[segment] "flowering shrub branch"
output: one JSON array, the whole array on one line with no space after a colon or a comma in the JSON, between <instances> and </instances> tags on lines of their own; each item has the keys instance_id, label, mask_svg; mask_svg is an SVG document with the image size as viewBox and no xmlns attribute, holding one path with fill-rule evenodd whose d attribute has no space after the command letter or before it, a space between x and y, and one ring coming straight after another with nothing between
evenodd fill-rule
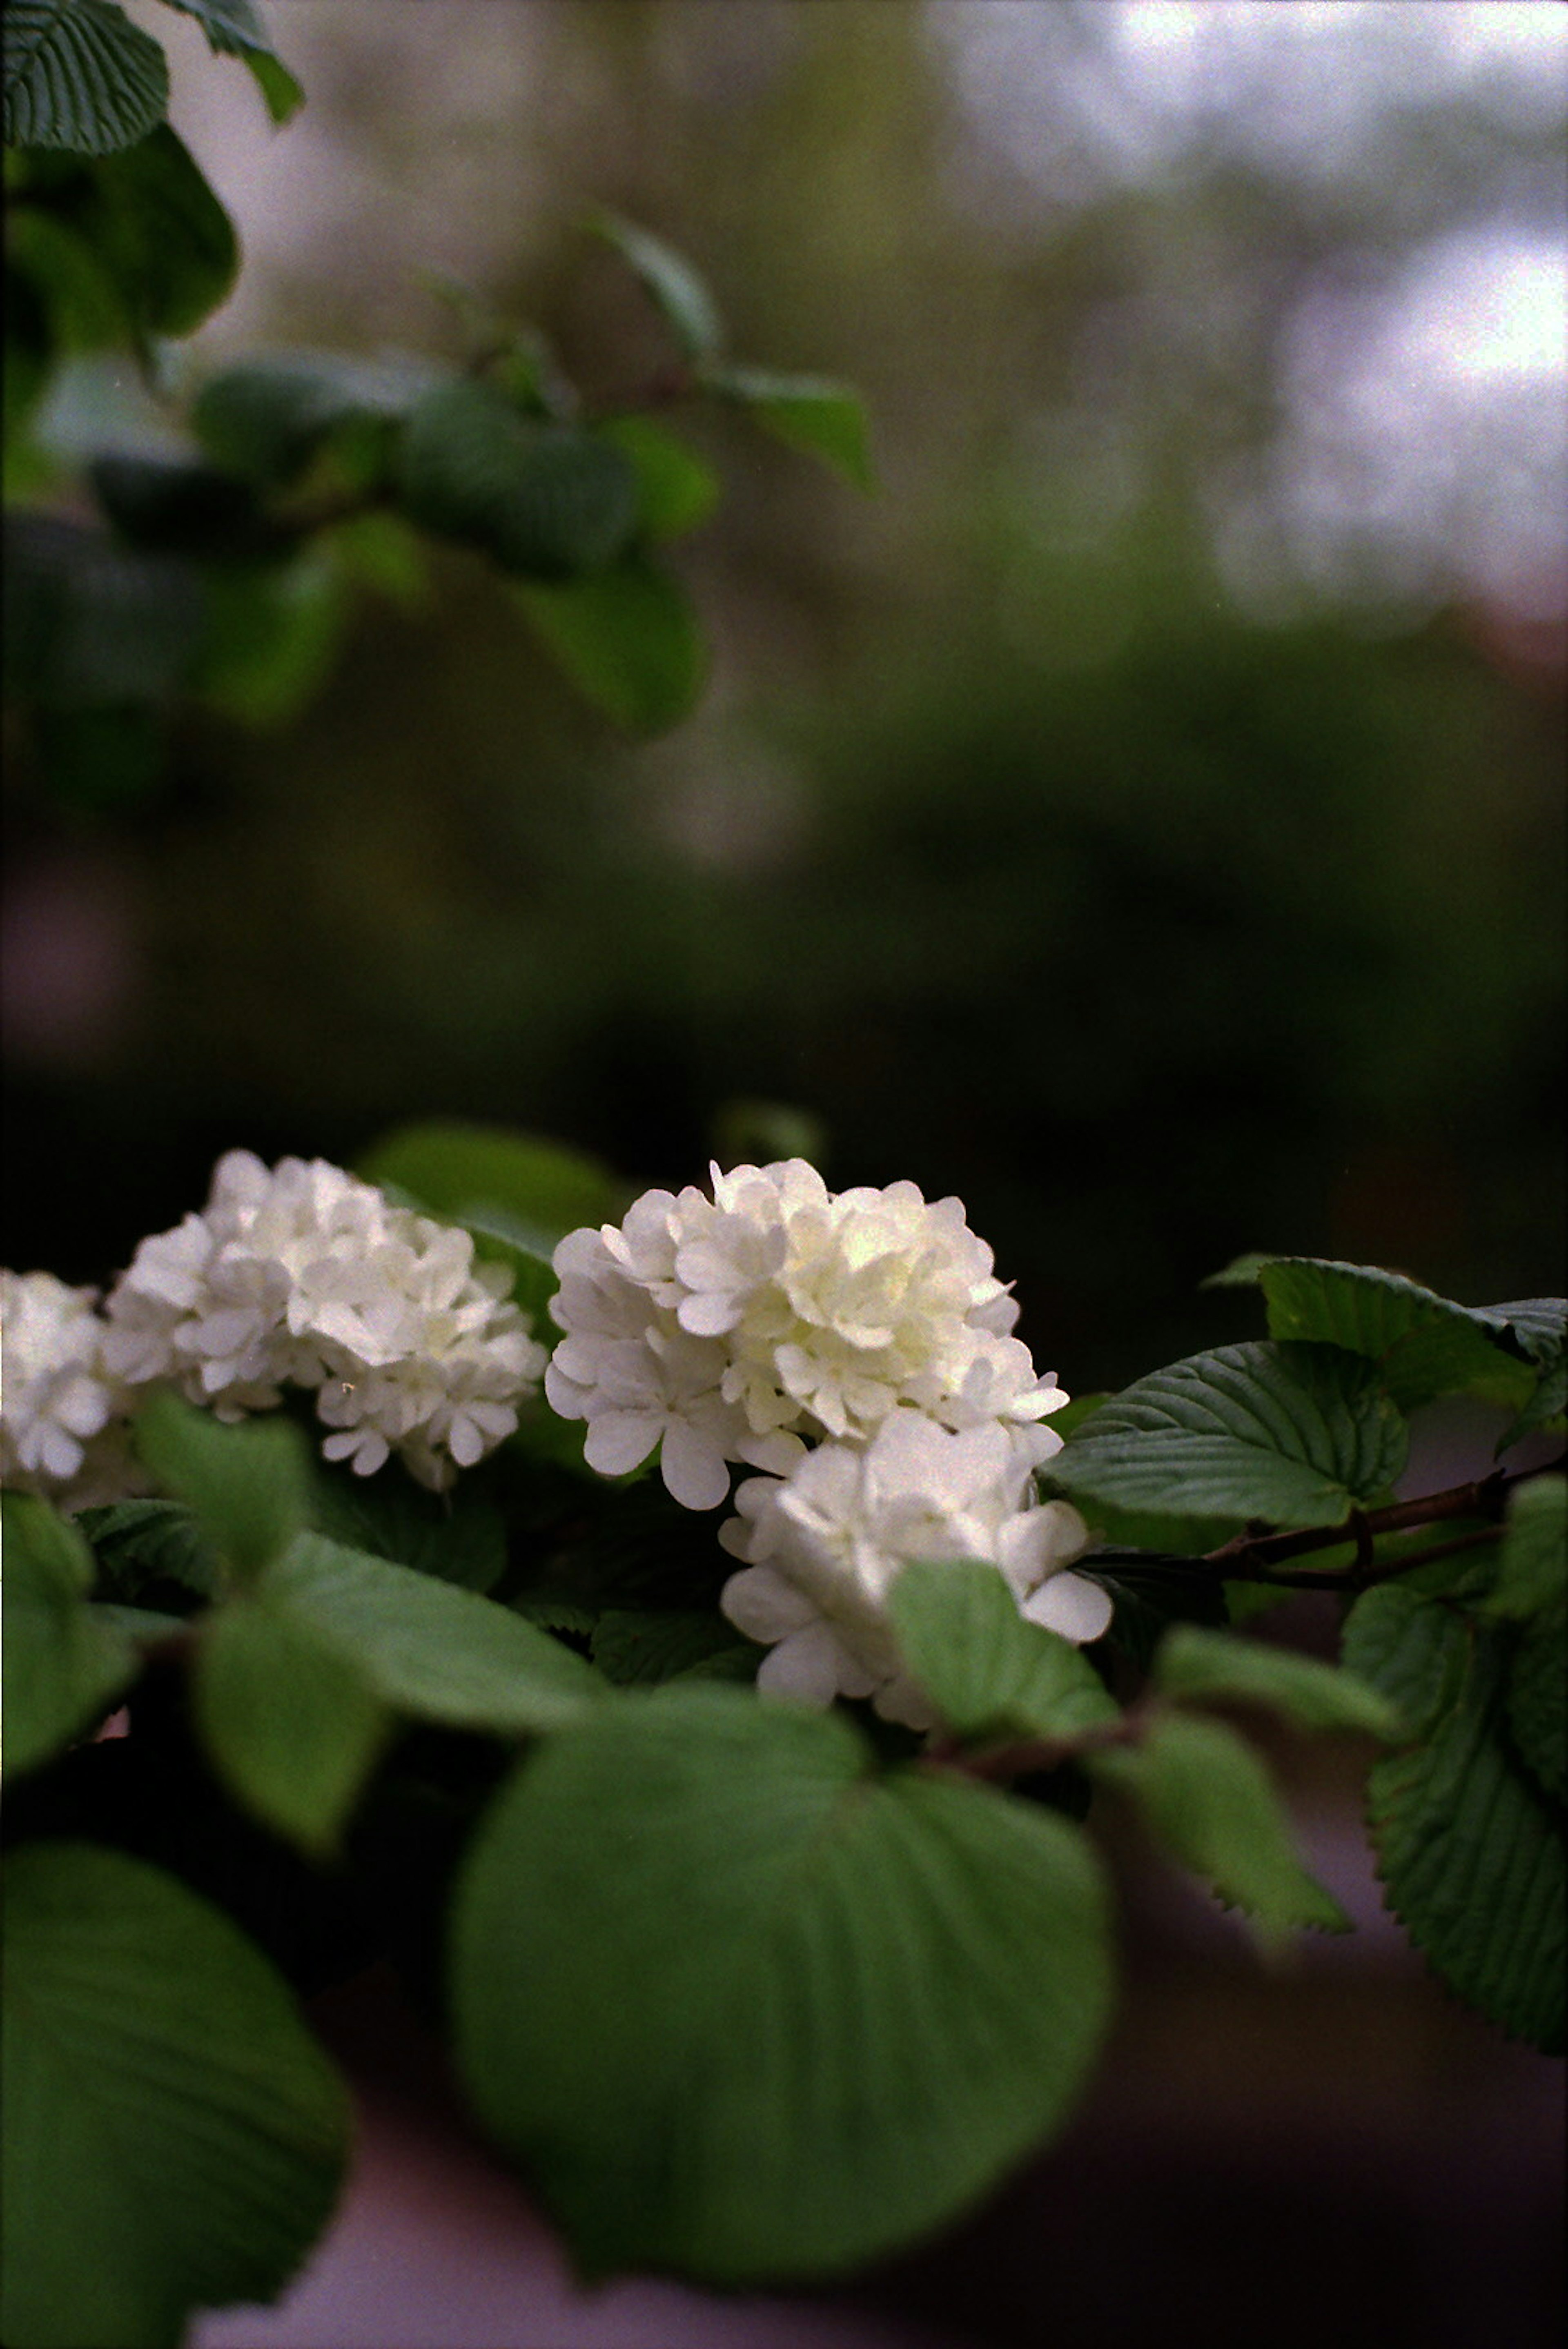
<instances>
[{"instance_id":1,"label":"flowering shrub branch","mask_svg":"<svg viewBox=\"0 0 1568 2349\"><path fill-rule=\"evenodd\" d=\"M326 1979L388 1952L423 1981L441 1971L456 2062L474 2109L592 2270L664 2265L719 2284L839 2272L932 2227L1063 2125L1087 2080L1110 2009L1115 1958L1094 1819L1116 1805L1266 1941L1346 1921L1297 1857L1292 1827L1238 1714L1370 1740L1369 1824L1392 1904L1448 1983L1510 2033L1562 2046L1563 1475L1524 1464L1442 1493L1395 1500L1409 1409L1442 1392L1501 1401L1528 1433L1557 1424L1565 1319L1560 1301L1469 1309L1376 1269L1276 1258L1256 1269L1272 1335L1172 1365L1075 1415L1017 1334L1015 1305L957 1199L930 1203L909 1182L835 1193L805 1160L714 1170L711 1188L627 1194L603 1168L527 1137L440 1127L391 1137L359 1172L234 1152L219 1164L205 1208L142 1243L103 1301L40 1273L4 1276L7 1764L15 1865L6 1978L50 2012L25 2106L47 2132L23 2157L51 2193L73 2192L50 2147L84 2095L137 2099L152 2163L185 2164L191 2127L229 2131L211 2192L274 2163L290 2217L264 2264L213 2272L167 2229L152 2262L177 2307L275 2292L329 2209L344 2157L341 2088L288 2002L277 1961L320 1928L260 1946L234 1848L300 1854L293 1907L359 1918ZM1343 1591L1345 1662L1332 1666L1228 1628L1247 1585ZM280 2067L315 2150L225 2081L213 2051L266 1985ZM17 2341L55 2339L83 2307L47 2242L19 2261ZM194 1818L171 1874L156 1820L113 1790L174 1774ZM388 1872L374 1859L432 1816L447 1822L431 1865ZM147 1969L192 1985L192 2003L148 2007ZM163 2095L132 2051L146 2028L161 2035ZM139 2319L97 2338L165 2338ZM89 1742L120 1705L130 1734ZM672 2178L670 2132L693 2151Z\"/></svg>"}]
</instances>

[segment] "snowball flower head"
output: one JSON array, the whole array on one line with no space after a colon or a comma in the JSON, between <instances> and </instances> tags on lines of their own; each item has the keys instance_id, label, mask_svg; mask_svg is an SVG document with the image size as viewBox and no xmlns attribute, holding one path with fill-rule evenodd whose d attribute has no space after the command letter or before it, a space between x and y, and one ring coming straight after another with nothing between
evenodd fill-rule
<instances>
[{"instance_id":1,"label":"snowball flower head","mask_svg":"<svg viewBox=\"0 0 1568 2349\"><path fill-rule=\"evenodd\" d=\"M285 1383L317 1391L318 1417L332 1430L322 1450L369 1475L396 1450L422 1482L440 1488L515 1429L518 1403L535 1389L545 1358L522 1312L506 1299L506 1271L475 1261L470 1235L393 1205L379 1190L326 1162L286 1158L271 1170L251 1154L234 1151L219 1162L206 1210L145 1241L108 1300L107 1360L126 1381L174 1380L191 1399L232 1420L278 1402Z\"/></svg>"},{"instance_id":2,"label":"snowball flower head","mask_svg":"<svg viewBox=\"0 0 1568 2349\"><path fill-rule=\"evenodd\" d=\"M47 1272L20 1275L0 1271L0 1485L46 1496L67 1510L92 1506L123 1497L139 1487L125 1426L127 1390L106 1368L103 1354L105 1325L95 1309L96 1290L68 1286Z\"/></svg>"},{"instance_id":3,"label":"snowball flower head","mask_svg":"<svg viewBox=\"0 0 1568 2349\"><path fill-rule=\"evenodd\" d=\"M1068 1400L1052 1378L1038 1378L1026 1349L1011 1334L1017 1310L956 1197L929 1204L912 1182L831 1194L814 1167L798 1159L712 1173L713 1193L649 1191L619 1225L569 1235L554 1257L562 1288L550 1310L566 1335L555 1355L545 1391L558 1413L588 1421L588 1462L613 1474L639 1464L660 1440L666 1483L691 1507L715 1506L727 1490L726 1461L784 1470L808 1442L868 1440L893 1413L913 1409L954 1432L994 1422L1030 1426Z\"/></svg>"},{"instance_id":4,"label":"snowball flower head","mask_svg":"<svg viewBox=\"0 0 1568 2349\"><path fill-rule=\"evenodd\" d=\"M925 1729L935 1718L923 1693L902 1669L888 1615L888 1596L902 1567L915 1559L977 1558L1000 1568L1025 1616L1080 1645L1101 1636L1111 1620L1111 1602L1099 1584L1066 1570L1088 1545L1088 1530L1075 1510L1063 1501L1033 1502L1030 1479L1044 1432L992 1425L954 1432L906 1410L888 1416L868 1445L826 1444L803 1460L786 1479L750 1479L736 1493L737 1516L720 1530L723 1547L747 1562L720 1595L722 1611L744 1634L772 1648L758 1674L758 1687L824 1706L838 1694L871 1698L883 1716Z\"/></svg>"}]
</instances>

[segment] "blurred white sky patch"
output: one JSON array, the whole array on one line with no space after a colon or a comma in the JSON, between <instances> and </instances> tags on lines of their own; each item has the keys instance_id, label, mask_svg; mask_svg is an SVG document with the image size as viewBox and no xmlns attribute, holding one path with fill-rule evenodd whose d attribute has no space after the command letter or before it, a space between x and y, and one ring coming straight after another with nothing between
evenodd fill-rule
<instances>
[{"instance_id":1,"label":"blurred white sky patch","mask_svg":"<svg viewBox=\"0 0 1568 2349\"><path fill-rule=\"evenodd\" d=\"M1336 195L1390 180L1390 143L1440 110L1468 109L1480 157L1474 226L1419 243L1393 276L1368 254L1309 284L1286 326L1280 362L1282 424L1262 468L1218 469L1210 502L1221 566L1239 602L1262 613L1293 608L1303 591L1419 612L1454 593L1477 594L1533 621L1568 614L1568 176L1514 167L1519 141L1549 140L1568 123L1568 7L1552 0L929 0L929 22L950 66L978 149L1009 175L998 209L1048 233L1091 198L1120 188L1179 196L1203 171L1231 167Z\"/></svg>"}]
</instances>

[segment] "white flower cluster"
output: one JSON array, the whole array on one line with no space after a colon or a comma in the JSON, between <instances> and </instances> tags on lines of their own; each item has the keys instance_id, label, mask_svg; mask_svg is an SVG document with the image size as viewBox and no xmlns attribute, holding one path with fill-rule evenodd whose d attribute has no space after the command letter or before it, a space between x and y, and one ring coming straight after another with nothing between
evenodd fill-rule
<instances>
[{"instance_id":1,"label":"white flower cluster","mask_svg":"<svg viewBox=\"0 0 1568 2349\"><path fill-rule=\"evenodd\" d=\"M607 1475L636 1468L659 1444L663 1478L674 1499L695 1510L726 1498L731 1462L773 1472L742 1485L721 1540L748 1565L726 1585L721 1604L742 1630L774 1646L759 1684L825 1704L835 1692L871 1696L889 1717L916 1720L922 1700L901 1676L886 1617L886 1592L901 1565L915 1557L980 1557L1002 1567L1025 1610L1079 1641L1100 1636L1111 1610L1098 1585L1060 1572L1087 1545L1086 1528L1065 1505L1034 1506L1030 1472L1061 1444L1040 1422L1069 1399L1011 1333L1018 1311L956 1197L929 1205L912 1182L833 1194L804 1160L712 1172L713 1193L649 1191L618 1226L573 1232L555 1252L561 1288L550 1309L564 1333L545 1376L545 1393L558 1414L587 1421L586 1459Z\"/></svg>"},{"instance_id":2,"label":"white flower cluster","mask_svg":"<svg viewBox=\"0 0 1568 2349\"><path fill-rule=\"evenodd\" d=\"M108 1370L104 1358L105 1325L97 1312L95 1289L70 1287L46 1271L23 1275L0 1270L0 1485L40 1495L68 1509L89 1507L123 1497L137 1489L138 1478L129 1448L125 1425L126 1389Z\"/></svg>"},{"instance_id":3,"label":"white flower cluster","mask_svg":"<svg viewBox=\"0 0 1568 2349\"><path fill-rule=\"evenodd\" d=\"M285 1383L316 1391L317 1416L331 1429L322 1451L368 1475L397 1451L420 1480L438 1489L514 1432L519 1402L535 1389L545 1358L521 1310L505 1299L506 1270L475 1262L470 1235L390 1204L379 1191L325 1162L286 1158L272 1171L249 1152L234 1151L218 1163L206 1210L143 1242L108 1299L104 1361L128 1385L168 1380L223 1420L277 1404Z\"/></svg>"}]
</instances>

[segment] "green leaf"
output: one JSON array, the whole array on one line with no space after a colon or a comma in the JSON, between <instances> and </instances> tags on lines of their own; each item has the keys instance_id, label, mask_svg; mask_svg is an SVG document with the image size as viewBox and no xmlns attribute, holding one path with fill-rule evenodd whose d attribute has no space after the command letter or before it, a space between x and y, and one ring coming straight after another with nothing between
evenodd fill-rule
<instances>
[{"instance_id":1,"label":"green leaf","mask_svg":"<svg viewBox=\"0 0 1568 2349\"><path fill-rule=\"evenodd\" d=\"M135 1423L134 1440L139 1455L161 1485L192 1508L224 1559L241 1580L254 1579L271 1558L284 1549L307 1521L308 1454L301 1433L282 1418L254 1419L230 1427L165 1390L149 1396Z\"/></svg>"},{"instance_id":2,"label":"green leaf","mask_svg":"<svg viewBox=\"0 0 1568 2349\"><path fill-rule=\"evenodd\" d=\"M198 661L204 616L201 587L187 567L170 557L119 547L102 534L46 514L13 516L5 533L6 663L11 688L68 712L152 706L168 698L187 680Z\"/></svg>"},{"instance_id":3,"label":"green leaf","mask_svg":"<svg viewBox=\"0 0 1568 2349\"><path fill-rule=\"evenodd\" d=\"M1118 1716L1119 1709L1089 1662L1065 1638L1023 1619L1011 1588L996 1567L971 1559L946 1562L918 1560L905 1565L888 1593L889 1614L904 1661L950 1728L962 1737L992 1739L1012 1735L1067 1740Z\"/></svg>"},{"instance_id":4,"label":"green leaf","mask_svg":"<svg viewBox=\"0 0 1568 2349\"><path fill-rule=\"evenodd\" d=\"M1262 1258L1256 1274L1267 1301L1270 1333L1274 1339L1315 1340L1335 1344L1378 1362L1390 1394L1404 1410L1452 1392L1466 1392L1517 1406L1535 1382L1526 1365L1527 1350L1506 1317L1508 1309L1477 1309L1459 1306L1398 1274L1333 1261L1293 1257Z\"/></svg>"},{"instance_id":5,"label":"green leaf","mask_svg":"<svg viewBox=\"0 0 1568 2349\"><path fill-rule=\"evenodd\" d=\"M1399 1473L1407 1434L1402 1416L1382 1391L1375 1366L1333 1346L1251 1342L1199 1354L1137 1381L1104 1407L1050 1464L1050 1477L1092 1516L1096 1502L1191 1526L1190 1547L1206 1547L1254 1519L1286 1528L1337 1525L1355 1505L1378 1495Z\"/></svg>"},{"instance_id":6,"label":"green leaf","mask_svg":"<svg viewBox=\"0 0 1568 2349\"><path fill-rule=\"evenodd\" d=\"M71 215L104 262L127 307L136 334L140 338L188 335L226 298L238 270L240 246L227 214L191 155L166 123L130 150L108 156L89 168L82 199Z\"/></svg>"},{"instance_id":7,"label":"green leaf","mask_svg":"<svg viewBox=\"0 0 1568 2349\"><path fill-rule=\"evenodd\" d=\"M592 232L612 246L628 264L673 333L683 356L693 362L714 357L723 344L723 326L709 286L690 261L660 238L612 213L602 211L587 222Z\"/></svg>"},{"instance_id":8,"label":"green leaf","mask_svg":"<svg viewBox=\"0 0 1568 2349\"><path fill-rule=\"evenodd\" d=\"M1351 1672L1305 1656L1191 1625L1181 1625L1168 1631L1154 1661L1153 1685L1178 1702L1234 1702L1266 1706L1300 1728L1356 1732L1386 1741L1401 1733L1401 1716L1387 1700Z\"/></svg>"},{"instance_id":9,"label":"green leaf","mask_svg":"<svg viewBox=\"0 0 1568 2349\"><path fill-rule=\"evenodd\" d=\"M495 385L472 379L451 379L437 385L419 401L409 419L400 457L399 492L403 510L424 528L485 550L507 573L530 580L564 581L604 570L628 544L638 521L638 481L630 460L607 438L584 429L524 415Z\"/></svg>"},{"instance_id":10,"label":"green leaf","mask_svg":"<svg viewBox=\"0 0 1568 2349\"><path fill-rule=\"evenodd\" d=\"M351 2113L338 2074L303 2025L284 1981L225 1916L173 1878L120 1852L87 1845L31 1844L8 1858L5 1909L4 2335L20 2349L175 2349L195 2308L274 2298L296 2268L329 2217L344 2175Z\"/></svg>"},{"instance_id":11,"label":"green leaf","mask_svg":"<svg viewBox=\"0 0 1568 2349\"><path fill-rule=\"evenodd\" d=\"M406 1567L351 1550L316 1534L306 1534L269 1570L265 1588L267 1601L348 1660L379 1698L400 1712L441 1723L515 1735L547 1732L576 1721L604 1696L604 1684L586 1661L511 1609Z\"/></svg>"},{"instance_id":12,"label":"green leaf","mask_svg":"<svg viewBox=\"0 0 1568 2349\"><path fill-rule=\"evenodd\" d=\"M347 1547L403 1566L483 1595L499 1581L507 1563L506 1526L499 1510L465 1479L453 1491L433 1494L391 1466L370 1477L318 1465L311 1498L311 1529Z\"/></svg>"},{"instance_id":13,"label":"green leaf","mask_svg":"<svg viewBox=\"0 0 1568 2349\"><path fill-rule=\"evenodd\" d=\"M733 1662L737 1676L753 1680L761 1654L757 1647L738 1639L733 1628L715 1610L655 1609L607 1609L592 1625L591 1653L594 1664L616 1685L652 1687L701 1670L727 1672Z\"/></svg>"},{"instance_id":14,"label":"green leaf","mask_svg":"<svg viewBox=\"0 0 1568 2349\"><path fill-rule=\"evenodd\" d=\"M1368 1783L1368 1822L1388 1903L1449 1987L1508 2033L1557 2054L1563 2046L1565 1880L1562 1812L1517 1759L1509 1717L1510 1679L1518 1637L1509 1627L1482 1628L1450 1603L1390 1582L1362 1594L1346 1620L1344 1652L1349 1664L1390 1697L1417 1731L1409 1743L1375 1764Z\"/></svg>"},{"instance_id":15,"label":"green leaf","mask_svg":"<svg viewBox=\"0 0 1568 2349\"><path fill-rule=\"evenodd\" d=\"M140 1670L137 1652L119 1633L93 1617L85 1600L93 1574L91 1555L79 1531L38 1497L8 1493L0 1498L5 1553L3 1669L4 1754L6 1774L24 1772L47 1760L94 1724Z\"/></svg>"},{"instance_id":16,"label":"green leaf","mask_svg":"<svg viewBox=\"0 0 1568 2349\"><path fill-rule=\"evenodd\" d=\"M455 1121L434 1121L395 1128L358 1158L355 1171L371 1184L394 1186L429 1216L465 1225L474 1218L505 1229L513 1245L547 1257L560 1239L575 1228L618 1220L629 1201L628 1188L595 1158L552 1142L505 1128Z\"/></svg>"},{"instance_id":17,"label":"green leaf","mask_svg":"<svg viewBox=\"0 0 1568 2349\"><path fill-rule=\"evenodd\" d=\"M88 474L98 502L119 536L133 545L157 553L227 557L253 555L276 544L277 533L265 516L250 486L212 466L139 454L109 454L93 459Z\"/></svg>"},{"instance_id":18,"label":"green leaf","mask_svg":"<svg viewBox=\"0 0 1568 2349\"><path fill-rule=\"evenodd\" d=\"M1200 1559L1101 1547L1077 1562L1073 1570L1098 1582L1112 1599L1114 1612L1108 1640L1114 1651L1145 1671L1171 1621L1191 1620L1222 1627L1228 1619L1226 1588L1215 1569Z\"/></svg>"},{"instance_id":19,"label":"green leaf","mask_svg":"<svg viewBox=\"0 0 1568 2349\"><path fill-rule=\"evenodd\" d=\"M96 156L130 147L145 137L166 114L169 93L168 67L161 46L108 0L8 0L4 20L4 132L5 144L41 147Z\"/></svg>"},{"instance_id":20,"label":"green leaf","mask_svg":"<svg viewBox=\"0 0 1568 2349\"><path fill-rule=\"evenodd\" d=\"M1563 1602L1568 1588L1568 1480L1560 1475L1541 1475L1513 1488L1499 1557L1498 1580L1486 1606L1489 1613L1520 1619Z\"/></svg>"},{"instance_id":21,"label":"green leaf","mask_svg":"<svg viewBox=\"0 0 1568 2349\"><path fill-rule=\"evenodd\" d=\"M690 713L699 696L706 671L706 654L691 602L675 578L646 560L632 558L596 576L562 586L528 585L516 590L522 607L553 658L585 696L618 724L636 733L666 730Z\"/></svg>"},{"instance_id":22,"label":"green leaf","mask_svg":"<svg viewBox=\"0 0 1568 2349\"><path fill-rule=\"evenodd\" d=\"M1066 1404L1050 1415L1050 1429L1064 1441L1075 1434L1080 1427L1116 1397L1111 1391L1103 1391L1074 1395Z\"/></svg>"},{"instance_id":23,"label":"green leaf","mask_svg":"<svg viewBox=\"0 0 1568 2349\"><path fill-rule=\"evenodd\" d=\"M203 1630L194 1691L194 1713L200 1734L220 1776L240 1804L270 1828L315 1856L331 1852L381 1750L390 1725L384 1707L356 1664L265 1589L255 1597L238 1598L213 1613Z\"/></svg>"},{"instance_id":24,"label":"green leaf","mask_svg":"<svg viewBox=\"0 0 1568 2349\"><path fill-rule=\"evenodd\" d=\"M475 2109L501 2143L524 2165L587 2271L664 2267L723 2285L832 2275L912 2240L964 2208L1063 2121L1084 2081L1106 2023L1111 1982L1103 1889L1086 1842L1058 1817L977 1785L910 1769L873 1777L866 1744L847 1722L714 1688L684 1687L623 1702L537 1750L504 1790L469 1847L455 1902L452 1982L459 2063Z\"/></svg>"},{"instance_id":25,"label":"green leaf","mask_svg":"<svg viewBox=\"0 0 1568 2349\"><path fill-rule=\"evenodd\" d=\"M870 457L867 419L862 401L848 386L816 377L781 374L751 367L704 370L703 387L744 406L754 419L789 446L819 457L861 491L872 492L877 485Z\"/></svg>"},{"instance_id":26,"label":"green leaf","mask_svg":"<svg viewBox=\"0 0 1568 2349\"><path fill-rule=\"evenodd\" d=\"M338 568L319 544L310 544L290 563L213 563L205 571L207 626L192 688L208 707L254 729L286 725L315 698L330 671L348 618L348 601Z\"/></svg>"},{"instance_id":27,"label":"green leaf","mask_svg":"<svg viewBox=\"0 0 1568 2349\"><path fill-rule=\"evenodd\" d=\"M1522 1627L1511 1664L1509 1694L1509 1720L1519 1752L1545 1791L1561 1806L1568 1791L1568 1612L1561 1601Z\"/></svg>"},{"instance_id":28,"label":"green leaf","mask_svg":"<svg viewBox=\"0 0 1568 2349\"><path fill-rule=\"evenodd\" d=\"M103 1586L119 1600L136 1601L151 1585L173 1585L200 1599L213 1599L222 1593L225 1579L223 1563L207 1533L185 1504L158 1499L137 1499L83 1512L77 1521L91 1544Z\"/></svg>"},{"instance_id":29,"label":"green leaf","mask_svg":"<svg viewBox=\"0 0 1568 2349\"><path fill-rule=\"evenodd\" d=\"M218 466L262 487L283 486L296 479L328 436L351 424L396 425L444 382L436 370L418 359L395 356L370 362L309 351L295 351L235 363L209 378L193 402L190 422L203 449Z\"/></svg>"},{"instance_id":30,"label":"green leaf","mask_svg":"<svg viewBox=\"0 0 1568 2349\"><path fill-rule=\"evenodd\" d=\"M1336 1901L1302 1868L1295 1853L1288 1819L1257 1754L1236 1733L1218 1723L1177 1713L1155 1719L1141 1744L1087 1752L1084 1761L1093 1775L1134 1798L1152 1836L1179 1862L1210 1883L1221 1899L1247 1910L1264 1940L1277 1940L1299 1926L1346 1930L1346 1920Z\"/></svg>"},{"instance_id":31,"label":"green leaf","mask_svg":"<svg viewBox=\"0 0 1568 2349\"><path fill-rule=\"evenodd\" d=\"M236 56L249 68L261 89L274 123L286 123L303 102L304 92L275 53L259 8L250 0L165 0L165 5L198 19L214 53Z\"/></svg>"},{"instance_id":32,"label":"green leaf","mask_svg":"<svg viewBox=\"0 0 1568 2349\"><path fill-rule=\"evenodd\" d=\"M600 426L600 435L619 450L631 464L637 480L638 525L642 535L655 543L680 536L701 525L714 511L722 495L718 476L683 441L639 415L611 419Z\"/></svg>"}]
</instances>

